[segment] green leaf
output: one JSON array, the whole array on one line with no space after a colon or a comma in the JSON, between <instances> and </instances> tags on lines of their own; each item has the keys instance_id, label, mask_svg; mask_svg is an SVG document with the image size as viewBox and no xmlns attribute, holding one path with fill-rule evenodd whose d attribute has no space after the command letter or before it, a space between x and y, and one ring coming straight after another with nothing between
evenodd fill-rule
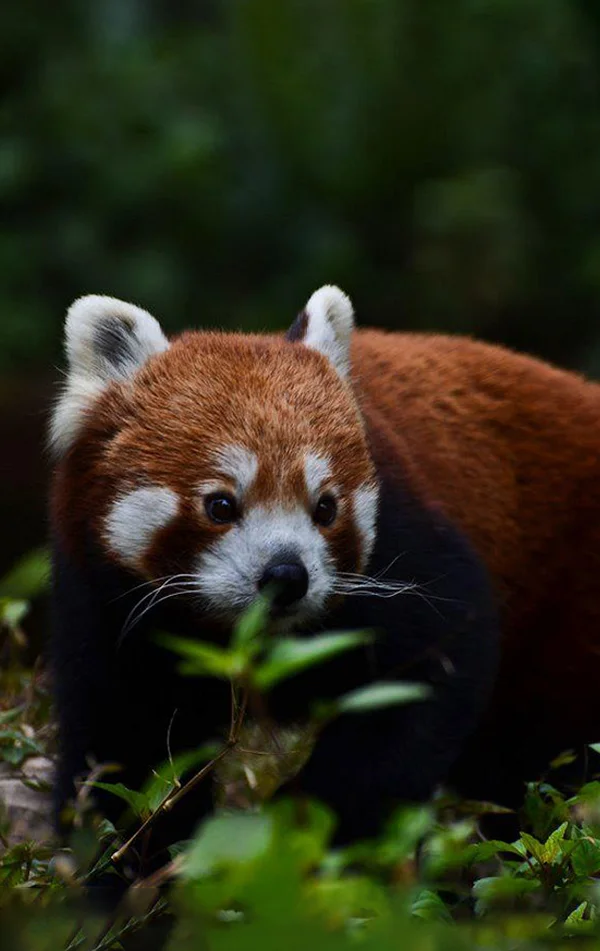
<instances>
[{"instance_id":1,"label":"green leaf","mask_svg":"<svg viewBox=\"0 0 600 951\"><path fill-rule=\"evenodd\" d=\"M152 776L143 788L142 792L145 797L152 812L154 812L168 795L180 786L182 777L202 764L211 760L216 754L220 747L216 744L204 744L200 748L175 755L172 760L167 760L154 770Z\"/></svg>"},{"instance_id":2,"label":"green leaf","mask_svg":"<svg viewBox=\"0 0 600 951\"><path fill-rule=\"evenodd\" d=\"M232 646L235 651L243 652L247 654L249 649L252 656L262 645L263 637L266 631L270 607L270 600L261 597L256 599L250 607L244 613L235 626L232 641Z\"/></svg>"},{"instance_id":3,"label":"green leaf","mask_svg":"<svg viewBox=\"0 0 600 951\"><path fill-rule=\"evenodd\" d=\"M544 855L544 844L540 842L534 837L527 833L521 833L520 839L530 854L541 864L543 864L545 860Z\"/></svg>"},{"instance_id":4,"label":"green leaf","mask_svg":"<svg viewBox=\"0 0 600 951\"><path fill-rule=\"evenodd\" d=\"M29 605L27 601L21 600L15 600L11 598L0 598L0 623L12 630L18 627L26 615L29 609Z\"/></svg>"},{"instance_id":5,"label":"green leaf","mask_svg":"<svg viewBox=\"0 0 600 951\"><path fill-rule=\"evenodd\" d=\"M226 680L230 680L239 676L244 671L247 661L246 657L242 654L207 643L160 633L157 637L158 642L169 648L186 659L181 668L183 673L194 676L207 675Z\"/></svg>"},{"instance_id":6,"label":"green leaf","mask_svg":"<svg viewBox=\"0 0 600 951\"><path fill-rule=\"evenodd\" d=\"M266 815L255 815L247 813L241 813L214 817L207 820L202 826L187 854L181 875L184 880L203 878L229 866L244 865L255 861L263 856L271 844L273 829L272 819Z\"/></svg>"},{"instance_id":7,"label":"green leaf","mask_svg":"<svg viewBox=\"0 0 600 951\"><path fill-rule=\"evenodd\" d=\"M579 805L600 805L600 782L596 781L592 781L582 786L578 793L567 801L568 806Z\"/></svg>"},{"instance_id":8,"label":"green leaf","mask_svg":"<svg viewBox=\"0 0 600 951\"><path fill-rule=\"evenodd\" d=\"M550 762L551 769L557 769L565 765L569 765L576 760L577 754L572 750L565 750Z\"/></svg>"},{"instance_id":9,"label":"green leaf","mask_svg":"<svg viewBox=\"0 0 600 951\"><path fill-rule=\"evenodd\" d=\"M24 709L23 705L18 707L15 707L5 711L0 711L0 726L11 722L17 719Z\"/></svg>"},{"instance_id":10,"label":"green leaf","mask_svg":"<svg viewBox=\"0 0 600 951\"><path fill-rule=\"evenodd\" d=\"M540 783L528 783L523 808L524 824L538 840L543 841L556 825L569 817L569 810L561 793L551 785L546 782Z\"/></svg>"},{"instance_id":11,"label":"green leaf","mask_svg":"<svg viewBox=\"0 0 600 951\"><path fill-rule=\"evenodd\" d=\"M522 844L515 844L509 843L499 840L489 840L482 842L474 843L471 858L471 863L487 861L491 858L505 853L514 855L522 859L525 857L525 850Z\"/></svg>"},{"instance_id":12,"label":"green leaf","mask_svg":"<svg viewBox=\"0 0 600 951\"><path fill-rule=\"evenodd\" d=\"M18 728L12 729L4 728L0 730L0 758L14 765L19 765L28 757L34 755L40 755L44 753L43 749L33 736L29 736Z\"/></svg>"},{"instance_id":13,"label":"green leaf","mask_svg":"<svg viewBox=\"0 0 600 951\"><path fill-rule=\"evenodd\" d=\"M126 802L138 818L145 819L151 814L152 810L147 796L145 793L132 790L121 783L112 784L96 781L85 782L86 785L106 791L116 796Z\"/></svg>"},{"instance_id":14,"label":"green leaf","mask_svg":"<svg viewBox=\"0 0 600 951\"><path fill-rule=\"evenodd\" d=\"M370 633L366 631L359 632L336 632L305 639L297 638L281 638L276 640L265 662L254 673L254 684L260 690L268 690L280 681L316 664L323 662L343 652L365 644L370 640Z\"/></svg>"},{"instance_id":15,"label":"green leaf","mask_svg":"<svg viewBox=\"0 0 600 951\"><path fill-rule=\"evenodd\" d=\"M571 857L571 863L575 874L579 877L587 877L596 875L600 870L600 841L587 836L581 836L575 843L575 847L572 852Z\"/></svg>"},{"instance_id":16,"label":"green leaf","mask_svg":"<svg viewBox=\"0 0 600 951\"><path fill-rule=\"evenodd\" d=\"M11 571L0 580L0 597L4 597L22 600L30 600L48 589L50 576L50 563L48 554L45 549L38 549L27 555L14 566Z\"/></svg>"},{"instance_id":17,"label":"green leaf","mask_svg":"<svg viewBox=\"0 0 600 951\"><path fill-rule=\"evenodd\" d=\"M563 822L547 839L543 847L543 862L551 864L564 855L564 845L572 846L571 842L565 843L565 834L568 828L569 822Z\"/></svg>"},{"instance_id":18,"label":"green leaf","mask_svg":"<svg viewBox=\"0 0 600 951\"><path fill-rule=\"evenodd\" d=\"M567 933L584 934L594 930L594 925L593 906L590 906L588 902L584 901L571 912L564 922L564 928ZM587 911L589 917L585 917Z\"/></svg>"},{"instance_id":19,"label":"green leaf","mask_svg":"<svg viewBox=\"0 0 600 951\"><path fill-rule=\"evenodd\" d=\"M415 917L429 921L442 921L448 923L452 923L452 918L445 903L436 892L426 889L421 889L417 894L414 899L411 906L411 914Z\"/></svg>"},{"instance_id":20,"label":"green leaf","mask_svg":"<svg viewBox=\"0 0 600 951\"><path fill-rule=\"evenodd\" d=\"M335 709L341 713L348 713L363 712L392 705L404 704L426 699L431 693L430 688L421 684L405 682L397 682L393 683L379 682L360 688L339 698L334 705Z\"/></svg>"},{"instance_id":21,"label":"green leaf","mask_svg":"<svg viewBox=\"0 0 600 951\"><path fill-rule=\"evenodd\" d=\"M379 848L380 853L384 861L388 863L392 861L397 862L403 861L413 854L419 843L432 830L436 816L430 806L409 806L405 805L396 810L386 827L385 836Z\"/></svg>"},{"instance_id":22,"label":"green leaf","mask_svg":"<svg viewBox=\"0 0 600 951\"><path fill-rule=\"evenodd\" d=\"M270 805L269 813L275 824L275 849L278 842L285 842L286 848L293 854L296 861L305 869L318 866L322 860L336 823L334 813L320 802L311 800L303 800L300 806L298 800L283 798Z\"/></svg>"},{"instance_id":23,"label":"green leaf","mask_svg":"<svg viewBox=\"0 0 600 951\"><path fill-rule=\"evenodd\" d=\"M504 876L481 878L473 884L473 893L477 900L479 910L516 898L524 896L540 889L542 883L538 880Z\"/></svg>"}]
</instances>

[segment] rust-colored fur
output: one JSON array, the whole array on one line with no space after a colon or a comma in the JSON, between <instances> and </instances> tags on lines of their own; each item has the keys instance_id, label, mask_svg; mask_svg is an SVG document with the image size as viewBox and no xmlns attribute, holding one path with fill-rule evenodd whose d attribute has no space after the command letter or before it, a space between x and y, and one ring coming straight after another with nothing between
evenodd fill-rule
<instances>
[{"instance_id":1,"label":"rust-colored fur","mask_svg":"<svg viewBox=\"0 0 600 951\"><path fill-rule=\"evenodd\" d=\"M395 457L390 466L409 471L413 486L465 531L491 571L502 606L504 661L496 696L498 717L513 719L517 728L528 730L532 711L540 715L540 727L559 745L600 738L600 711L596 702L600 677L600 386L526 356L463 338L364 331L356 333L353 352L354 376L363 412L377 444L377 434L384 431L393 441Z\"/></svg>"}]
</instances>

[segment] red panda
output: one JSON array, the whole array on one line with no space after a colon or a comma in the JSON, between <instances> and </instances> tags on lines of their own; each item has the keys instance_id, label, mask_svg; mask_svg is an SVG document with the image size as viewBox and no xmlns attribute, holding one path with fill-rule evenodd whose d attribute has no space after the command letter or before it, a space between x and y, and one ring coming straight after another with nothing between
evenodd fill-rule
<instances>
[{"instance_id":1,"label":"red panda","mask_svg":"<svg viewBox=\"0 0 600 951\"><path fill-rule=\"evenodd\" d=\"M194 637L226 640L233 623L266 584L276 583L272 629L308 636L324 629L369 627L378 632L374 642L287 681L272 697L272 711L283 722L300 717L311 702L381 679L410 679L431 685L431 697L423 702L337 719L323 731L295 787L327 802L338 814L338 843L375 835L395 803L426 800L445 781L469 796L515 804L524 784L561 749L600 739L600 720L595 701L600 669L600 386L531 358L464 338L356 330L350 301L338 288L327 286L314 293L285 336L187 332L169 342L155 319L138 307L107 297L87 296L73 303L66 321L67 380L54 411L50 435L56 463L51 496L54 578L52 654L60 732L60 762L56 794L59 813L91 760L122 763L124 782L135 787L166 754L169 725L173 750L198 746L228 724L229 696L222 684L179 677L176 660L148 635L156 625ZM210 790L202 785L179 814L174 836L182 837L210 808Z\"/></svg>"}]
</instances>

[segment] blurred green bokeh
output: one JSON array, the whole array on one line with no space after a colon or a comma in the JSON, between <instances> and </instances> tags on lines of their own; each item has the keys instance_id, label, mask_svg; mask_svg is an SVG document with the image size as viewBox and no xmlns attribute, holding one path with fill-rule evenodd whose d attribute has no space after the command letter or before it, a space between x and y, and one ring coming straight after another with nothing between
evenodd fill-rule
<instances>
[{"instance_id":1,"label":"blurred green bokeh","mask_svg":"<svg viewBox=\"0 0 600 951\"><path fill-rule=\"evenodd\" d=\"M169 331L189 325L284 327L317 284L336 281L350 292L365 323L471 332L591 369L600 369L600 4L571 0L249 0L244 2L172 0L59 0L51 5L12 0L0 11L5 96L1 107L0 186L6 221L0 237L0 358L3 370L57 361L62 314L73 297L93 290L133 299L160 315Z\"/></svg>"},{"instance_id":2,"label":"blurred green bokeh","mask_svg":"<svg viewBox=\"0 0 600 951\"><path fill-rule=\"evenodd\" d=\"M0 196L5 216L0 238L0 439L9 462L0 489L0 518L19 551L40 540L45 475L40 448L59 352L65 307L82 292L107 293L137 302L158 314L168 332L187 326L285 328L317 285L336 281L353 297L362 324L464 332L507 343L600 376L600 4L595 0L140 0L61 0L45 5L29 0L11 0L0 7L1 71L5 91L0 108Z\"/></svg>"}]
</instances>

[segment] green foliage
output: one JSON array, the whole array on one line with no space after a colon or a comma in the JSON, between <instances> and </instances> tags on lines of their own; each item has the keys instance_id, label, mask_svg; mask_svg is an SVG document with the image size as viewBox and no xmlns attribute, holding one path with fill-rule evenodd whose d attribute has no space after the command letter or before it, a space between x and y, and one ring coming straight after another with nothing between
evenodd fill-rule
<instances>
[{"instance_id":1,"label":"green foliage","mask_svg":"<svg viewBox=\"0 0 600 951\"><path fill-rule=\"evenodd\" d=\"M319 663L323 662L343 652L365 644L368 640L368 634L357 632L341 632L321 635L308 639L278 638L274 641L263 664L256 670L255 681L257 689L267 691L281 681Z\"/></svg>"},{"instance_id":2,"label":"green foliage","mask_svg":"<svg viewBox=\"0 0 600 951\"><path fill-rule=\"evenodd\" d=\"M49 731L43 723L48 714L47 698L27 669L22 666L21 657L27 646L27 639L22 626L31 608L31 600L46 590L49 576L47 554L40 550L25 558L5 577L0 580L0 764L4 762L19 768L27 758L44 753Z\"/></svg>"},{"instance_id":3,"label":"green foliage","mask_svg":"<svg viewBox=\"0 0 600 951\"><path fill-rule=\"evenodd\" d=\"M198 749L179 755L164 763L152 772L152 776L141 791L132 790L120 782L114 783L102 782L97 780L91 781L86 785L106 791L122 800L129 808L134 816L143 821L157 811L166 800L177 790L181 788L183 776L201 763L208 762L219 751L215 745L207 745Z\"/></svg>"},{"instance_id":4,"label":"green foliage","mask_svg":"<svg viewBox=\"0 0 600 951\"><path fill-rule=\"evenodd\" d=\"M0 599L5 606L16 603L20 605L18 610L23 612L23 603L28 608L30 601L47 590L50 576L50 566L48 552L44 549L39 549L22 558L8 574L0 580Z\"/></svg>"},{"instance_id":5,"label":"green foliage","mask_svg":"<svg viewBox=\"0 0 600 951\"><path fill-rule=\"evenodd\" d=\"M375 683L356 690L340 699L335 706L338 713L361 712L397 704L413 702L425 699L430 693L429 689L420 684L396 682L394 683Z\"/></svg>"},{"instance_id":6,"label":"green foliage","mask_svg":"<svg viewBox=\"0 0 600 951\"><path fill-rule=\"evenodd\" d=\"M427 806L401 808L393 815L379 841L358 843L343 851L330 848L336 818L319 803L281 801L248 811L222 809L204 821L190 843L173 843L171 863L156 883L152 878L131 887L116 917L82 912L81 889L102 873L117 874L129 847L117 828L93 815L84 791L75 805L75 822L70 849L58 849L53 842L14 838L10 819L0 811L0 927L11 951L121 951L151 942L155 927L170 924L164 951L241 951L279 949L331 951L360 947L368 951L474 951L483 947L490 951L537 951L545 947L596 947L600 938L600 782L593 780L568 797L546 779L528 786L519 835L512 841L484 838L480 817L491 819L498 810L490 804L453 802L448 796ZM179 755L156 767L141 791L93 775L89 783L120 797L138 823L150 823L162 809L176 808L189 782L207 781L219 757L244 756L252 751L236 750L243 725L246 692L267 690L294 673L365 642L342 632L316 638L314 651L291 638L279 644L269 633L265 604L253 607L237 627L227 648L170 638L190 675L226 677L232 681L232 723L228 742ZM35 572L17 571L0 583L3 599L1 648L9 659L0 672L0 767L17 777L31 756L53 755L46 694L21 660L28 649L23 624L28 606L23 597L38 590ZM376 684L343 697L337 704L316 704L315 732L330 716L345 716L391 703L418 702L425 694L413 684ZM556 771L571 759L567 753L553 763ZM162 895L155 888L161 881L169 884Z\"/></svg>"},{"instance_id":7,"label":"green foliage","mask_svg":"<svg viewBox=\"0 0 600 951\"><path fill-rule=\"evenodd\" d=\"M12 225L0 241L0 359L5 366L57 352L61 316L72 297L91 290L132 298L163 315L171 331L186 324L257 327L284 326L316 284L335 280L352 292L364 321L404 327L448 328L493 336L562 359L577 360L576 339L600 348L595 317L600 297L600 251L596 222L600 200L599 19L594 3L563 0L435 0L427 5L417 0L255 0L251 3L172 4L165 1L92 4L61 0L59 12L27 1L4 5L0 16L8 86L1 113L0 194Z\"/></svg>"}]
</instances>

